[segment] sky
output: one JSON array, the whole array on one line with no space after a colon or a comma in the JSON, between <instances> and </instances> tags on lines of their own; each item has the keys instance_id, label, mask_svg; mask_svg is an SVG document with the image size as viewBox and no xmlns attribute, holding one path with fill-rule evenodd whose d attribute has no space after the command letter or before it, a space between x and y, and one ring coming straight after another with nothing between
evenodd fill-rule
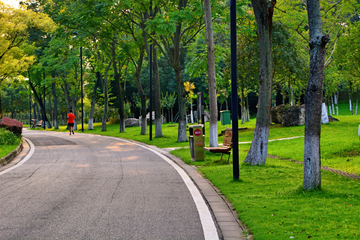
<instances>
[{"instance_id":1,"label":"sky","mask_svg":"<svg viewBox=\"0 0 360 240\"><path fill-rule=\"evenodd\" d=\"M8 4L14 7L18 7L19 5L19 1L21 0L0 0L1 1L4 3Z\"/></svg>"}]
</instances>

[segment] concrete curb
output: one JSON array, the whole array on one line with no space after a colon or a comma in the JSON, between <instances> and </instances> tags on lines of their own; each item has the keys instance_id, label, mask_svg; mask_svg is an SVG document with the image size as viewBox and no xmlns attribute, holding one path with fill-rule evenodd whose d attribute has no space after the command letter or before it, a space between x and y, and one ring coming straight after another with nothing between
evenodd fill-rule
<instances>
[{"instance_id":1,"label":"concrete curb","mask_svg":"<svg viewBox=\"0 0 360 240\"><path fill-rule=\"evenodd\" d=\"M13 151L6 156L0 159L0 167L5 165L11 162L23 149L23 139L21 139L21 141L18 147Z\"/></svg>"}]
</instances>

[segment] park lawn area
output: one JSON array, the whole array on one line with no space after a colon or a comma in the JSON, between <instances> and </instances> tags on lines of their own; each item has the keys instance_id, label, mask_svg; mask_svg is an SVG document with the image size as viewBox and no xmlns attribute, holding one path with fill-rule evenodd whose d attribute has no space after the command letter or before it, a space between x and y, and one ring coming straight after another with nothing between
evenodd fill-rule
<instances>
[{"instance_id":1,"label":"park lawn area","mask_svg":"<svg viewBox=\"0 0 360 240\"><path fill-rule=\"evenodd\" d=\"M189 150L184 148L170 152L180 157L188 164L197 165L204 176L210 180L233 205L241 220L249 229L256 239L343 239L360 239L360 216L356 213L360 212L360 181L347 178L330 172L322 171L322 190L310 191L302 191L303 171L303 165L284 160L268 158L265 166L251 166L240 163L246 158L247 150L242 148L239 153L240 165L240 181L233 181L233 164L228 164L224 161L219 162L220 154L211 154L207 152L205 161L191 162Z\"/></svg>"},{"instance_id":2,"label":"park lawn area","mask_svg":"<svg viewBox=\"0 0 360 240\"><path fill-rule=\"evenodd\" d=\"M2 158L6 156L17 148L20 143L20 141L19 139L19 143L14 145L0 145L0 158Z\"/></svg>"},{"instance_id":3,"label":"park lawn area","mask_svg":"<svg viewBox=\"0 0 360 240\"><path fill-rule=\"evenodd\" d=\"M16 144L6 145L0 145L0 158L2 158L6 156L13 151L19 146L21 139L19 138L16 139Z\"/></svg>"},{"instance_id":4,"label":"park lawn area","mask_svg":"<svg viewBox=\"0 0 360 240\"><path fill-rule=\"evenodd\" d=\"M233 205L243 223L247 226L254 236L254 239L325 239L360 239L360 218L359 214L360 208L360 184L358 180L349 179L333 173L322 171L322 190L309 192L302 190L303 165L277 159L267 159L266 166L256 166L240 165L240 181L234 181L232 174L232 165L212 166L204 166L199 169L227 198ZM241 151L240 158L244 160L246 153Z\"/></svg>"},{"instance_id":5,"label":"park lawn area","mask_svg":"<svg viewBox=\"0 0 360 240\"><path fill-rule=\"evenodd\" d=\"M340 122L331 122L330 124L322 125L321 134L321 165L351 173L360 175L360 140L358 134L358 127L360 123L360 118L356 116L347 115L349 116L337 116ZM300 138L283 141L279 141L269 142L268 154L294 160L303 161L304 155L304 138ZM286 127L282 129L286 132ZM300 128L304 129L304 125Z\"/></svg>"}]
</instances>

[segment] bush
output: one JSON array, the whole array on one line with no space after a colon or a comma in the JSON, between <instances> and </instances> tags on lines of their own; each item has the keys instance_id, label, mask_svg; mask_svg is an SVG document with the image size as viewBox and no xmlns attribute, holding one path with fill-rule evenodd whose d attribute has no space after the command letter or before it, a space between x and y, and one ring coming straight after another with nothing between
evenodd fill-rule
<instances>
[{"instance_id":1,"label":"bush","mask_svg":"<svg viewBox=\"0 0 360 240\"><path fill-rule=\"evenodd\" d=\"M0 120L0 128L4 128L16 134L21 135L22 133L22 131L23 123L20 122L13 119L7 118L8 117L3 117L2 119L2 123Z\"/></svg>"},{"instance_id":2,"label":"bush","mask_svg":"<svg viewBox=\"0 0 360 240\"><path fill-rule=\"evenodd\" d=\"M3 128L0 128L0 145L13 145L17 144L17 141L19 137L15 134Z\"/></svg>"}]
</instances>

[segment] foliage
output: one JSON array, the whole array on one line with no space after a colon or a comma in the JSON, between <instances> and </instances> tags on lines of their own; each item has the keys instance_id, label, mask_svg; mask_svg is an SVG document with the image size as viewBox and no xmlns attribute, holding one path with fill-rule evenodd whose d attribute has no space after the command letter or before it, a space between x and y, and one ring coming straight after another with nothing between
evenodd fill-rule
<instances>
[{"instance_id":1,"label":"foliage","mask_svg":"<svg viewBox=\"0 0 360 240\"><path fill-rule=\"evenodd\" d=\"M35 60L34 53L35 48L33 44L27 41L27 37L29 36L30 29L34 29L51 32L55 30L56 26L50 18L45 14L21 8L17 9L11 7L0 1L0 15L1 13L0 22L1 27L0 30L0 84L4 79L6 77L10 77L23 72L26 71Z\"/></svg>"},{"instance_id":2,"label":"foliage","mask_svg":"<svg viewBox=\"0 0 360 240\"><path fill-rule=\"evenodd\" d=\"M29 103L28 92L26 88L23 86L27 83L23 80L14 80L11 84L10 81L6 81L1 85L3 85L0 91L2 91L1 95L2 99L3 112L6 113L21 114L19 113L26 112L29 108Z\"/></svg>"},{"instance_id":3,"label":"foliage","mask_svg":"<svg viewBox=\"0 0 360 240\"><path fill-rule=\"evenodd\" d=\"M9 131L4 128L0 128L0 145L14 145L18 143L20 138L19 137L19 136Z\"/></svg>"},{"instance_id":4,"label":"foliage","mask_svg":"<svg viewBox=\"0 0 360 240\"><path fill-rule=\"evenodd\" d=\"M187 102L191 104L194 98L195 99L197 97L196 94L194 94L193 90L195 89L195 85L189 81L188 81L184 83L184 90L185 88Z\"/></svg>"}]
</instances>

